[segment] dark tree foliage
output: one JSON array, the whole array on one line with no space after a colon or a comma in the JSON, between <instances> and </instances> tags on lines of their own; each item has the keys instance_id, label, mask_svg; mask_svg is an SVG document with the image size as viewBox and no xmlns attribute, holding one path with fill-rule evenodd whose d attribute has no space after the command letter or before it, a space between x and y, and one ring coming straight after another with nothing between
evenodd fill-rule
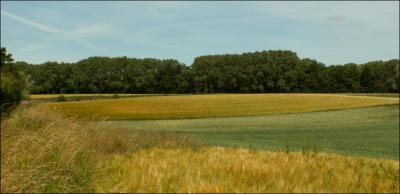
<instances>
[{"instance_id":1,"label":"dark tree foliage","mask_svg":"<svg viewBox=\"0 0 400 194\"><path fill-rule=\"evenodd\" d=\"M0 99L1 97L0 105L0 109L1 113L8 111L20 102L24 97L24 93L26 86L26 81L25 77L13 63L12 54L7 53L6 49L2 47L1 50L1 64L0 68L1 80L1 84Z\"/></svg>"},{"instance_id":2,"label":"dark tree foliage","mask_svg":"<svg viewBox=\"0 0 400 194\"><path fill-rule=\"evenodd\" d=\"M138 59L123 57L112 58L106 57L92 57L82 60L76 63L66 63L48 62L38 65L34 65L21 62L16 63L26 74L30 75L32 82L31 92L41 94L74 93L182 93L189 92L189 84L190 68L172 59L165 60L151 59Z\"/></svg>"},{"instance_id":3,"label":"dark tree foliage","mask_svg":"<svg viewBox=\"0 0 400 194\"><path fill-rule=\"evenodd\" d=\"M387 61L374 61L363 64L350 64L326 66L318 61L306 58L301 60L295 52L284 50L266 51L250 53L200 56L196 58L191 66L187 66L173 59L164 60L152 59L139 59L123 57L112 58L106 57L91 57L75 63L66 63L48 62L37 65L28 64L24 62L17 62L16 65L21 67L25 73L29 75L32 81L31 92L44 94L55 93L254 93L277 92L399 92L399 60L395 59Z\"/></svg>"}]
</instances>

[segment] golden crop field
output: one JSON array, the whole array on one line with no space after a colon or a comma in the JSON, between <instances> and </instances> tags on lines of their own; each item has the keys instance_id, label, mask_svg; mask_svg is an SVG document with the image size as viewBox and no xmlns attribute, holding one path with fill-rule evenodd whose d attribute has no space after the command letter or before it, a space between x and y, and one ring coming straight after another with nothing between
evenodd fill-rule
<instances>
[{"instance_id":1,"label":"golden crop field","mask_svg":"<svg viewBox=\"0 0 400 194\"><path fill-rule=\"evenodd\" d=\"M214 95L189 95L167 96L149 96L130 98L100 100L69 102L47 103L40 104L40 106L45 106L68 115L73 116L89 118L104 118L112 120L147 119L169 119L192 118L220 117L266 115L273 114L306 112L364 107L389 104L398 104L399 100L394 98L359 96L352 96L328 94L216 94Z\"/></svg>"},{"instance_id":2,"label":"golden crop field","mask_svg":"<svg viewBox=\"0 0 400 194\"><path fill-rule=\"evenodd\" d=\"M33 94L28 97L31 99L47 99L56 98L62 95L62 96L67 97L111 97L115 94ZM136 96L145 95L147 94L117 94L122 97L131 96Z\"/></svg>"},{"instance_id":3,"label":"golden crop field","mask_svg":"<svg viewBox=\"0 0 400 194\"><path fill-rule=\"evenodd\" d=\"M399 161L347 157L322 153L280 152L257 151L245 149L225 148L209 148L196 151L188 149L160 149L156 148L142 151L127 157L115 156L113 160L103 164L104 175L97 179L96 190L100 192L199 192L230 192L318 192L399 192L398 172L399 168Z\"/></svg>"}]
</instances>

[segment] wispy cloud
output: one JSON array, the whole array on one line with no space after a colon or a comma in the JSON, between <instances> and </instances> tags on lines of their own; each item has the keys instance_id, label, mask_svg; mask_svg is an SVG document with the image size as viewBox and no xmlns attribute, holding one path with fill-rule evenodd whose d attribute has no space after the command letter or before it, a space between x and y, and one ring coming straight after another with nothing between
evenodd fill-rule
<instances>
[{"instance_id":1,"label":"wispy cloud","mask_svg":"<svg viewBox=\"0 0 400 194\"><path fill-rule=\"evenodd\" d=\"M42 31L55 34L64 38L67 39L74 41L89 48L94 49L98 51L105 52L105 50L94 45L88 42L78 38L74 34L74 33L79 35L80 34L75 32L80 31L78 30L72 31L72 33L47 25L22 17L6 11L1 10L1 15L11 18L19 22L27 25ZM41 42L39 42L35 45L31 45L31 48L28 49L36 48L40 48L36 45L40 45L40 47L45 47L47 46L43 43L48 41L50 39L45 39L45 41Z\"/></svg>"},{"instance_id":2,"label":"wispy cloud","mask_svg":"<svg viewBox=\"0 0 400 194\"><path fill-rule=\"evenodd\" d=\"M48 48L48 46L47 42L49 42L51 40L55 39L55 37L50 37L45 39L29 44L28 44L23 48L22 49L18 49L19 51L26 52L31 52L43 49Z\"/></svg>"},{"instance_id":3,"label":"wispy cloud","mask_svg":"<svg viewBox=\"0 0 400 194\"><path fill-rule=\"evenodd\" d=\"M97 23L98 24L94 24L78 28L67 33L71 36L75 37L84 38L94 36L104 36L102 35L108 36L113 33L114 30L113 30L112 26L107 24Z\"/></svg>"}]
</instances>

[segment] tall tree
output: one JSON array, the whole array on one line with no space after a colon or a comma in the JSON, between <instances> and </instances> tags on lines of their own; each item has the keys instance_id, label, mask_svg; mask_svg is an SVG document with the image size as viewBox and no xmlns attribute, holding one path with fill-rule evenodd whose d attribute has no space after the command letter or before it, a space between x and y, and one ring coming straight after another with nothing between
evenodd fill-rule
<instances>
[{"instance_id":1,"label":"tall tree","mask_svg":"<svg viewBox=\"0 0 400 194\"><path fill-rule=\"evenodd\" d=\"M37 65L32 65L22 62L17 63L32 80L32 93L39 93L247 93L270 92L395 92L399 90L399 59L384 61L374 61L359 65L351 64L326 66L318 61L306 58L301 60L296 53L286 50L270 50L258 52L238 54L210 55L196 57L192 65L188 66L172 59L163 60L155 59L141 59L122 57L111 58L107 57L90 57L75 63L66 63L48 62Z\"/></svg>"},{"instance_id":2,"label":"tall tree","mask_svg":"<svg viewBox=\"0 0 400 194\"><path fill-rule=\"evenodd\" d=\"M1 78L0 76L1 81L1 85L0 98L1 98L0 105L0 109L1 113L9 110L19 103L25 96L26 89L26 82L25 77L13 63L12 55L7 52L5 48L1 48L1 64L0 68Z\"/></svg>"}]
</instances>

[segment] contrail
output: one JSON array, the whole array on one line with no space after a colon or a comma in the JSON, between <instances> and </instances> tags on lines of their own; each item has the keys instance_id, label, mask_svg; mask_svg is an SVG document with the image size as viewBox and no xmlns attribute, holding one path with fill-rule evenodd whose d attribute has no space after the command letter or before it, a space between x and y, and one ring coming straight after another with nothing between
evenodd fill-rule
<instances>
[{"instance_id":1,"label":"contrail","mask_svg":"<svg viewBox=\"0 0 400 194\"><path fill-rule=\"evenodd\" d=\"M11 13L1 10L1 15L11 18L19 22L27 25L45 32L56 34L70 40L72 40L80 44L85 46L102 52L106 52L106 51L90 43L83 40L77 38L69 34L69 33L54 27L47 25L42 24L28 19Z\"/></svg>"}]
</instances>

